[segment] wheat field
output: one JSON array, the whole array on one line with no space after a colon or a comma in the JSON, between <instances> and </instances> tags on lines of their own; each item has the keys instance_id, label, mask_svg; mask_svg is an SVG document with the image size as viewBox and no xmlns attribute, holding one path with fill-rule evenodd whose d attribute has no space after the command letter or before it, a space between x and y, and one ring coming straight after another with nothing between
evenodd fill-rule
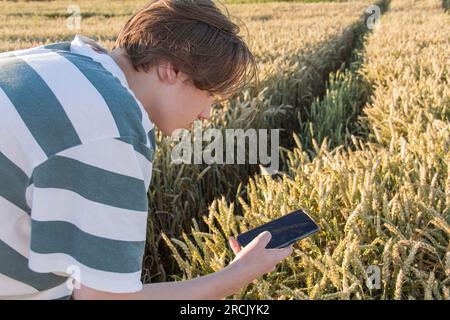
<instances>
[{"instance_id":1,"label":"wheat field","mask_svg":"<svg viewBox=\"0 0 450 320\"><path fill-rule=\"evenodd\" d=\"M288 171L279 178L256 176L245 186L247 190L246 200L240 196L236 204L222 197L210 205L210 214L203 219L209 227L209 233L201 232L195 221L188 235L184 233L181 240L167 240L183 272L183 278L190 278L221 269L233 256L226 244L229 236L250 229L299 207L304 208L321 225L321 233L295 245L294 255L281 264L276 271L252 283L232 298L242 299L449 299L450 261L449 245L450 181L450 133L449 44L450 18L444 12L440 1L417 1L400 0L392 1L388 12L382 18L381 27L366 38L364 44L364 59L355 76L362 78L373 90L361 113L360 124L369 131L365 138L349 136L351 142L329 150L326 136L320 145L313 137L312 145L315 150L313 157L302 148L304 137L294 134L297 145L287 156ZM318 103L330 113L335 112L344 96L358 96L359 85L350 85L352 73L334 77L338 83L330 85L327 95ZM377 290L366 287L367 267L374 265L381 269L381 288ZM234 214L238 205L242 207L242 215Z\"/></svg>"},{"instance_id":2,"label":"wheat field","mask_svg":"<svg viewBox=\"0 0 450 320\"><path fill-rule=\"evenodd\" d=\"M276 271L256 280L229 299L449 299L450 265L449 239L450 189L450 91L449 87L450 49L450 15L445 10L446 0L377 0L382 12L379 29L367 30L365 9L374 1L354 1L311 3L284 2L225 4L231 14L242 26L244 36L257 58L262 88L249 87L214 108L212 119L204 128L278 128L282 129L280 144L281 172L273 177L262 175L258 165L173 165L169 156L174 143L158 133L152 183L149 192L148 240L143 269L143 282L169 281L192 278L222 269L234 258L226 239L298 208L303 208L320 224L321 232L294 245L294 254L278 266ZM77 1L81 11L81 29L67 29L67 1L21 2L0 1L0 52L73 39L75 33L93 37L110 50L118 31L130 15L145 4L146 0L120 1ZM366 283L368 266L377 266L381 271L381 288L370 290Z\"/></svg>"}]
</instances>

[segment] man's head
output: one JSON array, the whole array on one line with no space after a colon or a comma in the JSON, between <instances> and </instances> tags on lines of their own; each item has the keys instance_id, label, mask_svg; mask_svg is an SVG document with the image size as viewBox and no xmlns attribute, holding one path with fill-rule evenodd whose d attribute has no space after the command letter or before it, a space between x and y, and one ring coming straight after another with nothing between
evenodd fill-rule
<instances>
[{"instance_id":1,"label":"man's head","mask_svg":"<svg viewBox=\"0 0 450 320\"><path fill-rule=\"evenodd\" d=\"M120 32L114 45L113 56L125 72L131 87L146 109L155 124L166 134L171 134L175 129L188 127L195 119L209 118L211 105L219 98L225 98L236 92L253 80L258 81L257 68L254 57L239 34L240 28L210 0L153 0L129 19Z\"/></svg>"}]
</instances>

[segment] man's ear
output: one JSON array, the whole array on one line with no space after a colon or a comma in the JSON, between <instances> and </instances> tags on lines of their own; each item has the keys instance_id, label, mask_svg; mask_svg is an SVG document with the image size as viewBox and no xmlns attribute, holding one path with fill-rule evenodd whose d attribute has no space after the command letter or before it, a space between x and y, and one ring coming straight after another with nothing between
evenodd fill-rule
<instances>
[{"instance_id":1,"label":"man's ear","mask_svg":"<svg viewBox=\"0 0 450 320\"><path fill-rule=\"evenodd\" d=\"M162 80L162 81L166 81L171 84L174 84L180 72L175 68L174 67L172 63L166 61L162 61L158 66L158 72Z\"/></svg>"}]
</instances>

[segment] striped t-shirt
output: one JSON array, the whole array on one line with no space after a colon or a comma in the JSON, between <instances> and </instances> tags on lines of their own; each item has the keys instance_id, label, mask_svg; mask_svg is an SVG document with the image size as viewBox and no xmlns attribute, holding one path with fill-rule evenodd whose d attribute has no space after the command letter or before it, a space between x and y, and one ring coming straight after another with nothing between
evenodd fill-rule
<instances>
[{"instance_id":1,"label":"striped t-shirt","mask_svg":"<svg viewBox=\"0 0 450 320\"><path fill-rule=\"evenodd\" d=\"M75 278L88 287L103 291L121 293L138 291L142 288L141 269L146 236L148 205L147 191L150 183L155 143L154 127L142 105L130 89L123 72L108 54L98 52L87 44L91 39L78 35L72 41L63 42L0 54L0 299L51 299L66 298L71 295Z\"/></svg>"}]
</instances>

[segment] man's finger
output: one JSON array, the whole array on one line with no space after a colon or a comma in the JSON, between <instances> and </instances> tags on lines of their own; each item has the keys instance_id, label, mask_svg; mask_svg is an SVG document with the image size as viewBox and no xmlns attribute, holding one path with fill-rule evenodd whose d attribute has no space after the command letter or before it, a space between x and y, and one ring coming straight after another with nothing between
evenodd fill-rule
<instances>
[{"instance_id":1,"label":"man's finger","mask_svg":"<svg viewBox=\"0 0 450 320\"><path fill-rule=\"evenodd\" d=\"M256 237L258 245L263 247L264 248L267 246L270 241L272 237L271 233L269 231L265 231L261 233Z\"/></svg>"},{"instance_id":2,"label":"man's finger","mask_svg":"<svg viewBox=\"0 0 450 320\"><path fill-rule=\"evenodd\" d=\"M269 249L275 256L277 260L281 260L291 255L293 251L293 244L290 245L284 248L278 249Z\"/></svg>"},{"instance_id":3,"label":"man's finger","mask_svg":"<svg viewBox=\"0 0 450 320\"><path fill-rule=\"evenodd\" d=\"M232 236L229 239L230 245L232 249L235 254L239 253L241 250L241 248L236 239Z\"/></svg>"}]
</instances>

